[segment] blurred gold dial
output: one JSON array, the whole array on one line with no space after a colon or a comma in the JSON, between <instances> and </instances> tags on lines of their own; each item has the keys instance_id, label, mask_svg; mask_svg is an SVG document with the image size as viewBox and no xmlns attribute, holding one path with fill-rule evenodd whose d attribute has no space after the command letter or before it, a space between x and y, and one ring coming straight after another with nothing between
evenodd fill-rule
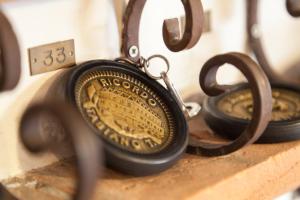
<instances>
[{"instance_id":1,"label":"blurred gold dial","mask_svg":"<svg viewBox=\"0 0 300 200\"><path fill-rule=\"evenodd\" d=\"M276 89L272 89L273 102L272 121L277 121L292 120L296 118L300 117L300 93L295 92L290 90L282 89L278 89L274 88ZM246 89L231 93L225 96L217 102L218 109L227 115L233 117L247 120L251 120L253 109L253 100L251 92L249 89Z\"/></svg>"}]
</instances>

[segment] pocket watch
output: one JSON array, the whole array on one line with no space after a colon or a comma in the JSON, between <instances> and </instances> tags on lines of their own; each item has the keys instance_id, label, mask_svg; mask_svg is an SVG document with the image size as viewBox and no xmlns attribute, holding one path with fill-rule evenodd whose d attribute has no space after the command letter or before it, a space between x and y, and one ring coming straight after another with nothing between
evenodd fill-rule
<instances>
[{"instance_id":1,"label":"pocket watch","mask_svg":"<svg viewBox=\"0 0 300 200\"><path fill-rule=\"evenodd\" d=\"M109 166L125 173L136 175L146 175L159 172L169 167L177 161L185 151L188 139L187 130L187 125L184 114L176 99L171 93L154 79L167 79L167 72L162 72L160 76L153 76L147 69L151 60L157 58L162 58L167 61L163 56L153 56L139 64L132 62L127 59L118 59L114 61L106 60L97 60L86 62L80 65L72 73L68 82L68 95L70 99L77 107L88 125L97 132L97 136L103 141L106 160ZM168 69L169 64L166 61ZM143 68L145 72L140 69Z\"/></svg>"},{"instance_id":2,"label":"pocket watch","mask_svg":"<svg viewBox=\"0 0 300 200\"><path fill-rule=\"evenodd\" d=\"M205 120L209 127L217 132L217 133L230 139L234 139L238 138L240 134L247 126L252 118L253 108L253 98L250 90L247 84L239 84L232 88L227 92L219 96L205 99L203 106L203 112ZM257 142L260 143L267 143L282 142L291 140L300 139L299 129L300 127L300 88L293 86L279 84L281 85L272 85L272 118L263 134Z\"/></svg>"}]
</instances>

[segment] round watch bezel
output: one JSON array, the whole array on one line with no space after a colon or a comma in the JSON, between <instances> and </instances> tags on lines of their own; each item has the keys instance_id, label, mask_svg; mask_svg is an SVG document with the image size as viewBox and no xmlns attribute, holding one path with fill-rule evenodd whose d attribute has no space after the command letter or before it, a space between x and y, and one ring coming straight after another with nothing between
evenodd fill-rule
<instances>
[{"instance_id":1,"label":"round watch bezel","mask_svg":"<svg viewBox=\"0 0 300 200\"><path fill-rule=\"evenodd\" d=\"M85 74L97 70L105 70L116 71L120 73L124 73L140 81L146 85L158 95L159 95L168 107L174 119L174 135L169 145L161 151L150 154L140 154L124 150L101 137L104 144L104 149L106 156L108 165L116 169L129 174L138 175L146 175L156 173L164 170L176 162L185 151L188 142L187 127L187 123L183 113L177 103L165 88L157 82L150 78L144 73L136 67L132 65L108 60L94 60L79 65L72 73L68 81L67 88L67 93L70 100L76 106L75 93L75 86L78 79ZM95 128L90 125L89 124L94 130Z\"/></svg>"}]
</instances>

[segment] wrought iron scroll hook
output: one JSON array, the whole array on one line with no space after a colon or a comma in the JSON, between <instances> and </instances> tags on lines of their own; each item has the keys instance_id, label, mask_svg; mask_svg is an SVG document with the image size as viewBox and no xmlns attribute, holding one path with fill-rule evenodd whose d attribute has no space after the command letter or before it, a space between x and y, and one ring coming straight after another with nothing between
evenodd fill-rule
<instances>
[{"instance_id":1,"label":"wrought iron scroll hook","mask_svg":"<svg viewBox=\"0 0 300 200\"><path fill-rule=\"evenodd\" d=\"M15 34L10 23L2 11L0 9L0 92L11 90L15 88L19 81L20 77L20 52L18 42ZM0 186L0 199L7 200L17 200L17 198L10 193L1 183Z\"/></svg>"},{"instance_id":2,"label":"wrought iron scroll hook","mask_svg":"<svg viewBox=\"0 0 300 200\"><path fill-rule=\"evenodd\" d=\"M247 0L247 30L248 38L250 46L254 53L259 63L264 70L269 79L272 84L279 83L296 83L299 81L292 80L288 80L284 78L277 73L273 70L273 66L270 63L265 53L265 52L261 39L261 29L259 25L258 18L258 8L259 0ZM300 1L298 0L291 1L287 0L286 2L288 11L292 16L296 17L300 16Z\"/></svg>"},{"instance_id":3,"label":"wrought iron scroll hook","mask_svg":"<svg viewBox=\"0 0 300 200\"><path fill-rule=\"evenodd\" d=\"M291 16L296 17L300 17L300 1L298 0L286 0L286 4L287 10Z\"/></svg>"},{"instance_id":4,"label":"wrought iron scroll hook","mask_svg":"<svg viewBox=\"0 0 300 200\"><path fill-rule=\"evenodd\" d=\"M76 191L73 198L75 200L90 200L93 196L93 192L101 170L101 163L102 159L101 150L101 144L89 127L84 122L78 111L68 104L63 102L46 102L34 104L27 109L21 119L20 134L21 141L28 150L33 153L37 153L56 148L58 145L62 144L64 134L69 138L76 156L76 162L78 167L77 171L78 175L78 181ZM44 119L42 127L40 122L41 119ZM48 122L46 129L44 122Z\"/></svg>"},{"instance_id":5,"label":"wrought iron scroll hook","mask_svg":"<svg viewBox=\"0 0 300 200\"><path fill-rule=\"evenodd\" d=\"M239 137L234 141L227 143L212 143L197 141L197 146L188 146L188 153L210 156L219 156L231 153L243 147L253 143L262 135L270 120L271 120L272 106L272 102L271 87L267 77L261 68L249 57L243 54L234 52L216 56L205 63L201 71L200 78L200 83L201 87L206 94L210 96L217 96L228 90L228 86L220 85L217 83L216 78L217 72L220 67L226 63L231 64L241 71L248 81L252 94L254 102L254 108L251 122Z\"/></svg>"},{"instance_id":6,"label":"wrought iron scroll hook","mask_svg":"<svg viewBox=\"0 0 300 200\"><path fill-rule=\"evenodd\" d=\"M258 14L258 0L247 0L247 32L249 40L249 43L259 63L272 83L277 82L281 79L279 75L274 71L267 58L264 52L263 46L261 40L261 34L260 25L259 27L257 12Z\"/></svg>"},{"instance_id":7,"label":"wrought iron scroll hook","mask_svg":"<svg viewBox=\"0 0 300 200\"><path fill-rule=\"evenodd\" d=\"M168 19L164 21L163 28L163 35L164 41L166 45L170 50L174 52L178 52L183 50L192 48L199 40L201 36L203 30L204 18L204 13L201 1L199 0L181 0L185 10L186 16L186 24L184 32L182 37L180 37L180 30L179 23L177 19ZM126 9L123 21L124 21L124 27L122 37L122 51L125 56L133 61L138 61L140 57L139 42L139 30L142 13L144 7L146 3L146 0L130 0Z\"/></svg>"},{"instance_id":8,"label":"wrought iron scroll hook","mask_svg":"<svg viewBox=\"0 0 300 200\"><path fill-rule=\"evenodd\" d=\"M20 78L21 70L21 60L20 51L17 39L12 27L10 23L2 11L0 9L0 91L5 91L14 89L18 83Z\"/></svg>"}]
</instances>

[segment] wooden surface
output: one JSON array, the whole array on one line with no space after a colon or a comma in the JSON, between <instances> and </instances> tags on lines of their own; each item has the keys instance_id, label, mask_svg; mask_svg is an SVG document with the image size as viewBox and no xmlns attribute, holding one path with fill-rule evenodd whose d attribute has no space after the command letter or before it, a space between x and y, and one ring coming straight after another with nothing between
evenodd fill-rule
<instances>
[{"instance_id":1,"label":"wooden surface","mask_svg":"<svg viewBox=\"0 0 300 200\"><path fill-rule=\"evenodd\" d=\"M240 151L227 157L213 158L204 158L195 156L187 155L176 165L167 171L155 176L141 178L124 176L110 170L106 170L105 176L99 183L96 193L97 199L128 199L132 200L137 199L160 199L165 200L172 199L176 199L180 200L185 199L219 199L271 199L283 193L296 188L300 183L300 165L299 161L300 147L300 142L292 142L292 143L276 145L254 145ZM59 200L66 199L72 191L74 184L74 165L69 161L65 161L40 170L33 171L25 176L6 181L6 186L16 195L23 199L55 199Z\"/></svg>"},{"instance_id":2,"label":"wooden surface","mask_svg":"<svg viewBox=\"0 0 300 200\"><path fill-rule=\"evenodd\" d=\"M97 186L95 199L108 200L121 200L125 199L136 200L184 200L200 200L198 199L211 200L258 199L271 199L279 195L297 188L300 184L300 142L291 142L289 143L262 145L252 145L233 154L222 157L209 158L190 155L186 155L174 166L170 169L158 175L146 177L132 177L120 174L109 169L105 170L104 176ZM35 170L25 175L4 181L9 190L22 199L32 199L59 200L68 199L74 188L75 178L74 179L75 169L72 160L66 160L42 169ZM191 125L191 131L193 134L197 133L201 135L206 134L211 135L201 123L195 124L199 120L195 120Z\"/></svg>"}]
</instances>

